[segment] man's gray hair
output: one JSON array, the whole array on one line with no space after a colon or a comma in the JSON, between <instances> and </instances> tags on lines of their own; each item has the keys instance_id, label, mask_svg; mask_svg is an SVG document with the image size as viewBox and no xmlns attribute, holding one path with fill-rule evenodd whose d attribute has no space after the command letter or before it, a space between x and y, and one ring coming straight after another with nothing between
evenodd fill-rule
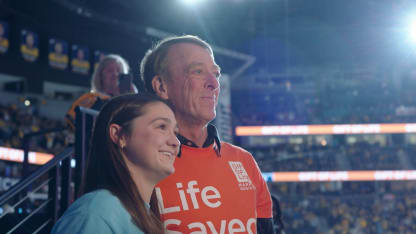
<instances>
[{"instance_id":1,"label":"man's gray hair","mask_svg":"<svg viewBox=\"0 0 416 234\"><path fill-rule=\"evenodd\" d=\"M183 36L179 36L169 37L164 39L160 41L147 51L145 55L140 64L140 72L141 78L143 82L145 90L150 93L155 93L152 86L152 79L157 75L168 75L168 65L169 63L167 54L170 48L174 45L180 43L188 43L197 45L207 49L213 56L213 52L211 47L208 43L196 36L190 35L185 35Z\"/></svg>"}]
</instances>

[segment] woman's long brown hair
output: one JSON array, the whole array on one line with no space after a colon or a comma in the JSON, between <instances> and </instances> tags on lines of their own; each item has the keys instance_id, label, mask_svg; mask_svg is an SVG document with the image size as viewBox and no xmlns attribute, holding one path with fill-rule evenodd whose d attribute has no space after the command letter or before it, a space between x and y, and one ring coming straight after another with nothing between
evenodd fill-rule
<instances>
[{"instance_id":1,"label":"woman's long brown hair","mask_svg":"<svg viewBox=\"0 0 416 234\"><path fill-rule=\"evenodd\" d=\"M84 194L99 189L106 189L110 191L119 199L131 216L134 222L140 229L146 233L164 233L163 223L160 220L160 216L157 199L154 190L152 194L150 204L150 210L146 207L143 199L138 190L136 185L131 176L125 161L123 160L121 148L110 139L109 126L114 123L120 125L127 136L131 133L132 120L142 115L145 106L150 103L161 102L166 104L172 109L171 105L158 97L147 94L130 94L116 97L112 99L104 106L96 120L92 137L86 173L86 177L81 187L80 194Z\"/></svg>"}]
</instances>

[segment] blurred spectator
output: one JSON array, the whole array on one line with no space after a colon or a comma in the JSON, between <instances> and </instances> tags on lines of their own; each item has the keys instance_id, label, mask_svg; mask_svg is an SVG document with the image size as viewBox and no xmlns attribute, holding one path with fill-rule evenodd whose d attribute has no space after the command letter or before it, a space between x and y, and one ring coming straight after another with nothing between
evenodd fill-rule
<instances>
[{"instance_id":1,"label":"blurred spectator","mask_svg":"<svg viewBox=\"0 0 416 234\"><path fill-rule=\"evenodd\" d=\"M276 234L279 234L284 233L284 227L282 211L281 210L279 198L276 195L272 194L271 194L273 205L273 215L274 229Z\"/></svg>"},{"instance_id":2,"label":"blurred spectator","mask_svg":"<svg viewBox=\"0 0 416 234\"><path fill-rule=\"evenodd\" d=\"M104 57L99 63L93 74L91 82L91 91L81 96L73 103L66 116L67 122L72 129L74 129L75 112L75 107L80 106L100 110L107 99L125 93L137 93L138 91L136 87L133 83L132 76L129 75L129 67L127 61L118 55L111 54Z\"/></svg>"}]
</instances>

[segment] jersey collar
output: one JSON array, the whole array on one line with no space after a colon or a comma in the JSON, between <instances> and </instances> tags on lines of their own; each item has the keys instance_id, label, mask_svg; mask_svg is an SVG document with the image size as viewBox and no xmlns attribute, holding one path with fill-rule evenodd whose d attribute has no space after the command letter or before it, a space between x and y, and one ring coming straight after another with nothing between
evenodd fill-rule
<instances>
[{"instance_id":1,"label":"jersey collar","mask_svg":"<svg viewBox=\"0 0 416 234\"><path fill-rule=\"evenodd\" d=\"M203 148L204 148L208 147L214 143L215 143L214 147L215 153L216 151L217 156L220 156L220 152L221 146L220 141L217 130L215 126L211 124L208 124L207 129L208 136L207 137L202 147ZM190 147L199 148L195 143L183 136L177 133L177 137L181 143L181 145L185 145ZM181 150L180 149L178 156L179 158L181 154Z\"/></svg>"}]
</instances>

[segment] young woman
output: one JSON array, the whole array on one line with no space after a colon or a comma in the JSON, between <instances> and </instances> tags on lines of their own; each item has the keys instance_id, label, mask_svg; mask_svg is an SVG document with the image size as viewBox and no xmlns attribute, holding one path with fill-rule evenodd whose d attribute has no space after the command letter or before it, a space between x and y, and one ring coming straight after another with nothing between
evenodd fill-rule
<instances>
[{"instance_id":1,"label":"young woman","mask_svg":"<svg viewBox=\"0 0 416 234\"><path fill-rule=\"evenodd\" d=\"M179 149L179 142L176 136L177 126L173 111L170 105L158 97L145 94L130 94L113 98L104 106L96 120L90 150L86 175L82 189L83 195L72 204L53 228L52 233L164 233L162 224L159 218L159 212L157 200L154 191L154 187L158 182L174 172L173 164Z\"/></svg>"}]
</instances>

